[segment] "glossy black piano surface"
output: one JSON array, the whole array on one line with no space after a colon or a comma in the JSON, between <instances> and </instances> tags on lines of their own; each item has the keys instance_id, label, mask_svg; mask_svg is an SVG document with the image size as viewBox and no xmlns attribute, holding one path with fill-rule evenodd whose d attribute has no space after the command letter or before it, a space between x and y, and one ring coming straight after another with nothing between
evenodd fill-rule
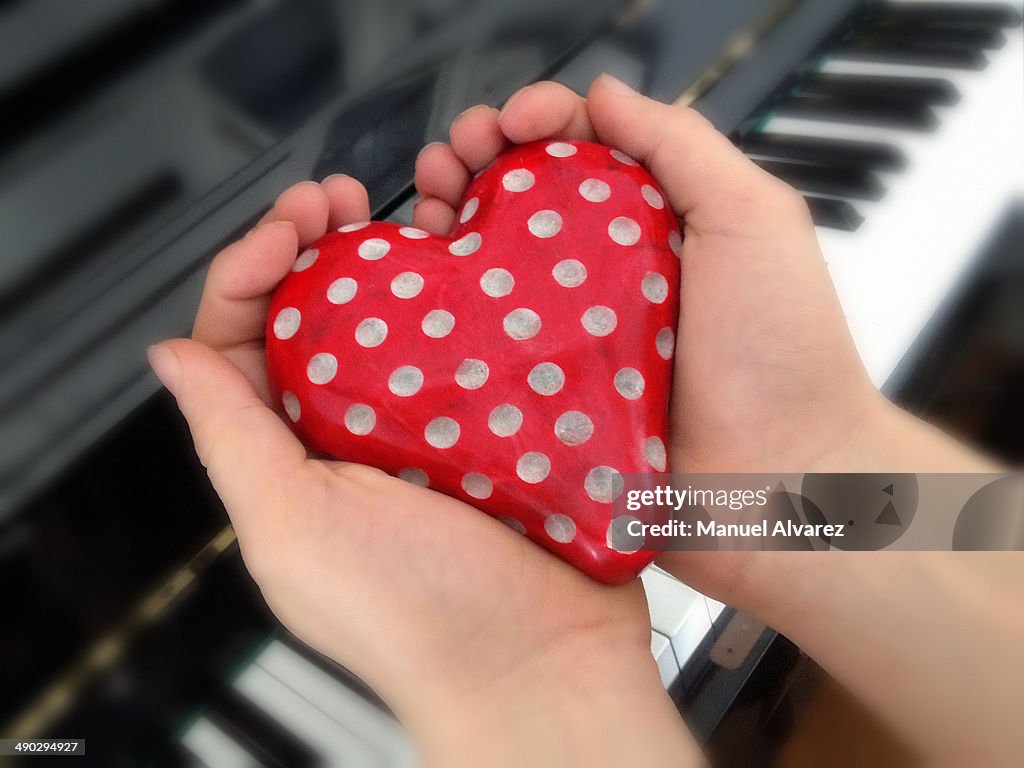
<instances>
[{"instance_id":1,"label":"glossy black piano surface","mask_svg":"<svg viewBox=\"0 0 1024 768\"><path fill-rule=\"evenodd\" d=\"M445 138L451 118L474 103L500 104L520 86L549 76L579 90L605 69L655 97L671 102L692 89L698 107L759 163L804 191L819 226L853 232L864 222L858 200L886 202L887 186L907 165L901 149L885 142L765 133L759 129L775 114L830 116L857 124L895 124L917 131L934 131L935 105L953 108L960 93L941 76L880 82L817 71L821 58L838 49L856 57L969 70L981 65L1020 18L1014 7L993 3L892 9L880 2L637 0L245 0L61 3L51 0L0 2L0 356L0 603L7 609L0 637L0 728L16 725L26 733L86 736L94 759L107 766L192 764L179 739L190 722L207 716L269 765L315 765L319 759L307 744L239 701L228 682L280 630L245 572L220 505L192 451L186 428L144 364L147 343L188 332L207 262L220 247L245 231L288 183L344 171L367 183L375 217L406 216L415 157L423 143ZM703 650L670 690L702 741L760 740L778 721L798 653L785 639L766 631L746 664L734 671L712 668ZM940 403L969 425L941 385L958 376L977 386L1018 387L1017 347L989 354L984 375L955 370L960 355L929 341L898 394L918 412ZM1023 306L1020 273L1000 244L998 276L962 292L958 304ZM1014 400L1008 394L1000 414L987 414L988 440L1009 456L1021 446L1002 425ZM345 681L376 707L372 694L330 662L310 656L314 664ZM990 333L957 321L956 350ZM1021 322L1009 309L988 324ZM738 56L734 42L746 34L747 48Z\"/></svg>"}]
</instances>

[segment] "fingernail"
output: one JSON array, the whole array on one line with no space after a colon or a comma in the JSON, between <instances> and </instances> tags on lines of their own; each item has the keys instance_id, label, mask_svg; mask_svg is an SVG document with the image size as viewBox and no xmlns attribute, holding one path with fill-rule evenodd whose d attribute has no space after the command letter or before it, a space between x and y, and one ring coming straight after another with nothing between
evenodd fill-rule
<instances>
[{"instance_id":1,"label":"fingernail","mask_svg":"<svg viewBox=\"0 0 1024 768\"><path fill-rule=\"evenodd\" d=\"M320 183L321 185L332 179L339 178L351 178L348 174L342 173L332 173L322 179Z\"/></svg>"},{"instance_id":2,"label":"fingernail","mask_svg":"<svg viewBox=\"0 0 1024 768\"><path fill-rule=\"evenodd\" d=\"M480 104L476 104L466 109L461 112L454 118L453 123L458 121L466 115L473 111L482 108L484 108L488 105Z\"/></svg>"},{"instance_id":3,"label":"fingernail","mask_svg":"<svg viewBox=\"0 0 1024 768\"><path fill-rule=\"evenodd\" d=\"M523 87L518 90L507 100L503 106L501 111L504 112L528 89L531 87L528 85Z\"/></svg>"},{"instance_id":4,"label":"fingernail","mask_svg":"<svg viewBox=\"0 0 1024 768\"><path fill-rule=\"evenodd\" d=\"M417 157L421 155L428 149L434 146L441 145L445 142L437 141L431 141L423 146L418 152Z\"/></svg>"},{"instance_id":5,"label":"fingernail","mask_svg":"<svg viewBox=\"0 0 1024 768\"><path fill-rule=\"evenodd\" d=\"M176 396L176 390L180 381L181 371L179 360L173 350L161 344L149 346L147 353L148 362L154 373L163 385L172 395Z\"/></svg>"},{"instance_id":6,"label":"fingernail","mask_svg":"<svg viewBox=\"0 0 1024 768\"><path fill-rule=\"evenodd\" d=\"M602 73L598 79L602 85L610 91L618 95L625 96L630 96L637 95L637 91L619 79L607 73Z\"/></svg>"}]
</instances>

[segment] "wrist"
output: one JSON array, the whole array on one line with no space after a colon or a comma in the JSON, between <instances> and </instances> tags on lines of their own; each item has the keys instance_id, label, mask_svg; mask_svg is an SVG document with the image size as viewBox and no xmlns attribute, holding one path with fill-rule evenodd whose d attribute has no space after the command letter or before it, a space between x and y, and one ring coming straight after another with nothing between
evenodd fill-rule
<instances>
[{"instance_id":1,"label":"wrist","mask_svg":"<svg viewBox=\"0 0 1024 768\"><path fill-rule=\"evenodd\" d=\"M623 765L642 760L645 765L701 766L699 751L662 686L648 644L566 640L559 647L525 660L514 669L496 670L492 678L471 691L445 692L408 713L405 720L427 766L504 766Z\"/></svg>"}]
</instances>

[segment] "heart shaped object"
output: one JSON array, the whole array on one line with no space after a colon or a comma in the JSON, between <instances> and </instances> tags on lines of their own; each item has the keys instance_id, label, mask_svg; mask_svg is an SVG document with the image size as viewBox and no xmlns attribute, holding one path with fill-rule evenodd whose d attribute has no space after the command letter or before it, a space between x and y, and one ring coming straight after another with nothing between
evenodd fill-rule
<instances>
[{"instance_id":1,"label":"heart shaped object","mask_svg":"<svg viewBox=\"0 0 1024 768\"><path fill-rule=\"evenodd\" d=\"M653 559L654 552L619 550L625 516L616 517L611 502L622 490L624 473L666 472L667 415L678 304L680 233L674 216L650 174L622 152L588 142L544 141L516 147L503 154L470 184L451 236L435 236L414 228L379 222L347 225L324 236L297 257L293 270L275 291L268 314L267 355L272 392L306 446L344 460L368 464L462 500L498 518L598 580L614 584L628 580Z\"/></svg>"}]
</instances>

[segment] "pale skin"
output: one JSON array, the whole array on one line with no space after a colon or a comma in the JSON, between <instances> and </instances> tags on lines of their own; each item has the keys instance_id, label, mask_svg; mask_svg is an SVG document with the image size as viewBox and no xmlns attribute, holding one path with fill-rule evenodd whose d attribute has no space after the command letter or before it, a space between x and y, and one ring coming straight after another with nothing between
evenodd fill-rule
<instances>
[{"instance_id":1,"label":"pale skin","mask_svg":"<svg viewBox=\"0 0 1024 768\"><path fill-rule=\"evenodd\" d=\"M427 765L703 765L703 759L664 692L649 650L649 621L639 580L616 588L597 584L504 526L462 503L363 466L311 459L268 402L263 336L269 293L288 272L300 248L333 227L370 218L366 192L353 178L339 176L296 185L281 195L256 229L215 257L190 340L169 340L150 351L152 365L188 419L199 455L235 526L245 561L274 612L297 636L364 677L406 723ZM466 111L453 123L449 143L426 146L417 161L415 226L446 234L470 177L509 145L553 137L601 141L630 153L652 170L681 221L685 235L670 443L671 466L683 471L990 471L999 467L891 406L872 386L859 361L815 239L810 217L799 195L752 164L695 112L651 101L602 76L585 99L554 83L538 83L517 93L501 111L483 106ZM1024 567L1017 554L665 553L658 564L695 588L756 615L786 634L864 701L931 764L1008 765L1024 760L1019 714L1024 710L1024 613L1021 609Z\"/></svg>"}]
</instances>

